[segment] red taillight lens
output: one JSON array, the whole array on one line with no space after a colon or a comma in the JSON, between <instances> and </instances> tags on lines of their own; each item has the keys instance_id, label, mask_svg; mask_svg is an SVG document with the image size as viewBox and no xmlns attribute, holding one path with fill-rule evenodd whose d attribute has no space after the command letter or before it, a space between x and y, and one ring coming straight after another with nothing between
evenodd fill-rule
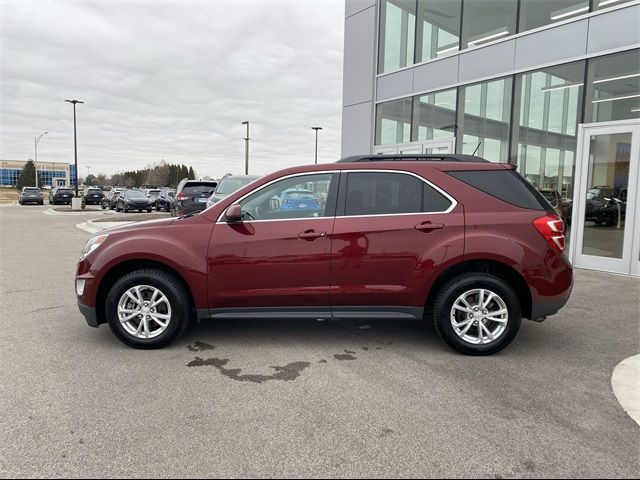
<instances>
[{"instance_id":1,"label":"red taillight lens","mask_svg":"<svg viewBox=\"0 0 640 480\"><path fill-rule=\"evenodd\" d=\"M176 196L177 200L186 200L188 198L186 194L183 192L181 192Z\"/></svg>"},{"instance_id":2,"label":"red taillight lens","mask_svg":"<svg viewBox=\"0 0 640 480\"><path fill-rule=\"evenodd\" d=\"M552 248L561 253L564 251L565 244L564 225L563 221L557 215L549 215L535 219L533 224L536 229L545 239Z\"/></svg>"}]
</instances>

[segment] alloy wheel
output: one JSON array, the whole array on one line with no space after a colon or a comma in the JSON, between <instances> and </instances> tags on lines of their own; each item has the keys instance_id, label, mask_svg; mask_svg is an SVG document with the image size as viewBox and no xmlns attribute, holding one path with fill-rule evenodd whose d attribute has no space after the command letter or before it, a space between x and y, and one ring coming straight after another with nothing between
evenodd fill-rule
<instances>
[{"instance_id":1,"label":"alloy wheel","mask_svg":"<svg viewBox=\"0 0 640 480\"><path fill-rule=\"evenodd\" d=\"M465 342L475 345L487 345L494 342L503 335L506 329L509 317L507 306L503 299L496 293L487 289L473 289L465 292L459 296L453 304L450 313L450 321L456 335Z\"/></svg>"},{"instance_id":2,"label":"alloy wheel","mask_svg":"<svg viewBox=\"0 0 640 480\"><path fill-rule=\"evenodd\" d=\"M148 285L137 285L126 290L119 300L117 308L118 320L127 333L136 338L143 339L151 339L159 336L166 330L171 319L171 305L166 295L158 288Z\"/></svg>"}]
</instances>

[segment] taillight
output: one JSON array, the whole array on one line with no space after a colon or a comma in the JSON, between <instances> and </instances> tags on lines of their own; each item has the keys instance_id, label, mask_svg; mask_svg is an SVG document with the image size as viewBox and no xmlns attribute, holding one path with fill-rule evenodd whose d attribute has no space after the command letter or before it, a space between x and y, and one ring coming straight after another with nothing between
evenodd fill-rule
<instances>
[{"instance_id":1,"label":"taillight","mask_svg":"<svg viewBox=\"0 0 640 480\"><path fill-rule=\"evenodd\" d=\"M189 197L183 192L181 192L176 195L177 200L185 200Z\"/></svg>"},{"instance_id":2,"label":"taillight","mask_svg":"<svg viewBox=\"0 0 640 480\"><path fill-rule=\"evenodd\" d=\"M561 253L564 251L565 244L564 227L563 221L556 215L549 215L535 219L533 224L536 229L545 239L549 245L557 251Z\"/></svg>"}]
</instances>

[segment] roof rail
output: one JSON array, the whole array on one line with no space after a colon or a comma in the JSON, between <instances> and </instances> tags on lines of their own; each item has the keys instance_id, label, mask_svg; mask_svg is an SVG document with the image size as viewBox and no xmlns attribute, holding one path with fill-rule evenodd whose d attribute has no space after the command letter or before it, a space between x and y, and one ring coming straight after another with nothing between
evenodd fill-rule
<instances>
[{"instance_id":1,"label":"roof rail","mask_svg":"<svg viewBox=\"0 0 640 480\"><path fill-rule=\"evenodd\" d=\"M444 154L391 154L369 155L356 155L343 158L337 161L337 163L365 162L388 161L443 161L466 162L474 162L489 163L489 161L478 156L462 154L450 154L446 153Z\"/></svg>"}]
</instances>

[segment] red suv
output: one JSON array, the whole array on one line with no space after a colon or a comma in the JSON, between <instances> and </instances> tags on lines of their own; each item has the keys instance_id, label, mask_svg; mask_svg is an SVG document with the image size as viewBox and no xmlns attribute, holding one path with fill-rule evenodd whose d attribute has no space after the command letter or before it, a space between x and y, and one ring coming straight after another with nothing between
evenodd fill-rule
<instances>
[{"instance_id":1,"label":"red suv","mask_svg":"<svg viewBox=\"0 0 640 480\"><path fill-rule=\"evenodd\" d=\"M110 229L89 239L77 268L76 288L79 307L90 327L108 323L114 334L127 345L140 348L162 347L170 343L194 320L225 318L412 318L433 320L439 334L451 347L466 354L487 355L506 347L517 334L522 317L538 321L557 312L567 301L572 287L572 269L564 254L563 224L550 204L508 164L491 163L477 157L462 155L355 156L330 164L292 168L268 175L228 196L204 212ZM310 191L320 201L283 204L283 192Z\"/></svg>"}]
</instances>

